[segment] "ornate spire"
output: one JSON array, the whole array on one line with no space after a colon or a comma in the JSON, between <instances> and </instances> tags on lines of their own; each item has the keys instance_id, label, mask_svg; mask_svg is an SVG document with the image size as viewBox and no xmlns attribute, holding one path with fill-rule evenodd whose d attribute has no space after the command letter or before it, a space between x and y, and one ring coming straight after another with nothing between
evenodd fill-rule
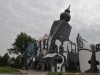
<instances>
[{"instance_id":1,"label":"ornate spire","mask_svg":"<svg viewBox=\"0 0 100 75\"><path fill-rule=\"evenodd\" d=\"M64 12L60 14L60 20L61 20L65 19L67 23L68 22L69 22L71 17L70 14L70 4L69 6Z\"/></svg>"},{"instance_id":2,"label":"ornate spire","mask_svg":"<svg viewBox=\"0 0 100 75\"><path fill-rule=\"evenodd\" d=\"M72 5L68 5L70 6L64 11L67 12L71 13L70 12L70 7Z\"/></svg>"}]
</instances>

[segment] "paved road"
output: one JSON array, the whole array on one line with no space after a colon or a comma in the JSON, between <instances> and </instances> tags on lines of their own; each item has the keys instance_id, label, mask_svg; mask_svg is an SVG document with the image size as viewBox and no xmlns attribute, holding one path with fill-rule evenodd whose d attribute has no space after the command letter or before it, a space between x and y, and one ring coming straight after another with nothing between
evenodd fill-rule
<instances>
[{"instance_id":1,"label":"paved road","mask_svg":"<svg viewBox=\"0 0 100 75\"><path fill-rule=\"evenodd\" d=\"M2 74L0 74L1 75L47 75L48 72L40 71L36 71L30 70L32 71L26 70L18 70L23 73L19 74L21 73L10 74L12 73L6 74L8 73Z\"/></svg>"},{"instance_id":2,"label":"paved road","mask_svg":"<svg viewBox=\"0 0 100 75\"><path fill-rule=\"evenodd\" d=\"M3 74L0 73L0 75L43 75L47 75L48 72L46 71L47 72L43 71L36 71L30 70L32 71L26 70L18 70L22 72L21 74L20 73L12 74L5 74L7 73ZM75 75L100 75L100 73L75 73L73 74ZM72 74L71 73L69 74L68 72L69 75L74 75ZM66 74L67 74L67 73L66 73Z\"/></svg>"},{"instance_id":3,"label":"paved road","mask_svg":"<svg viewBox=\"0 0 100 75\"><path fill-rule=\"evenodd\" d=\"M30 70L32 71L26 70L18 70L27 75L47 75L48 72L46 71L38 71Z\"/></svg>"}]
</instances>

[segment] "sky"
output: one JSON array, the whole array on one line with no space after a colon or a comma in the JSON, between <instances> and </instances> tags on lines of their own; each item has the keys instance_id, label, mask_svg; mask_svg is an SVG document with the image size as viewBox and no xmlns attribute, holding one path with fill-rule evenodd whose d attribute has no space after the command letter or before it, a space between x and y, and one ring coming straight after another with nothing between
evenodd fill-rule
<instances>
[{"instance_id":1,"label":"sky","mask_svg":"<svg viewBox=\"0 0 100 75\"><path fill-rule=\"evenodd\" d=\"M80 34L82 38L86 40L90 43L100 43L100 30L99 32L100 26L100 0L0 0L0 52L1 50L0 55L4 55L7 51L7 49L11 48L12 43L14 42L18 34L20 34L20 32L24 32L36 39L38 39L45 35L45 34L49 34L50 32L51 27L53 23L53 21L59 20L61 12L62 13L70 4L71 6L70 10L71 12L71 19L69 23L72 27L71 34L69 39L70 39L74 42L76 42L76 38L78 33Z\"/></svg>"}]
</instances>

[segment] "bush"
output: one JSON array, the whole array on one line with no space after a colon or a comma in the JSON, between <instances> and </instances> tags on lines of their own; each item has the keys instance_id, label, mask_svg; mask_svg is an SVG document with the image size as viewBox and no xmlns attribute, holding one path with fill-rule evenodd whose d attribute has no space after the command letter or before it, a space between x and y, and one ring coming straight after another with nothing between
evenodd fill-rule
<instances>
[{"instance_id":1,"label":"bush","mask_svg":"<svg viewBox=\"0 0 100 75\"><path fill-rule=\"evenodd\" d=\"M65 75L63 73L57 72L50 72L46 75Z\"/></svg>"},{"instance_id":2,"label":"bush","mask_svg":"<svg viewBox=\"0 0 100 75\"><path fill-rule=\"evenodd\" d=\"M0 73L7 73L18 72L18 71L10 67L0 67Z\"/></svg>"}]
</instances>

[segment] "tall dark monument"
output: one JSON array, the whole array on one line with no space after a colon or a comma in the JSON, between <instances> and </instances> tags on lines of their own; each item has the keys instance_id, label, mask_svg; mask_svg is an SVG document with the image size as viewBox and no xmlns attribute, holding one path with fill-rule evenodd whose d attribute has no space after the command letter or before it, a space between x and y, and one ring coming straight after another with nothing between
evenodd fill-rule
<instances>
[{"instance_id":1,"label":"tall dark monument","mask_svg":"<svg viewBox=\"0 0 100 75\"><path fill-rule=\"evenodd\" d=\"M70 34L71 30L72 27L67 23L69 22L71 17L70 14L70 4L69 6L64 12L60 14L60 20L54 21L54 22L51 28L49 38L49 53L56 53L57 52L56 48L57 50L55 43L56 40L59 40L61 43L62 45L64 41L68 41L69 39Z\"/></svg>"},{"instance_id":2,"label":"tall dark monument","mask_svg":"<svg viewBox=\"0 0 100 75\"><path fill-rule=\"evenodd\" d=\"M92 50L92 54L91 58L88 63L90 64L90 69L85 71L87 73L99 73L99 68L98 70L97 65L99 65L99 63L96 59L96 53L95 46L93 45L91 46Z\"/></svg>"}]
</instances>

